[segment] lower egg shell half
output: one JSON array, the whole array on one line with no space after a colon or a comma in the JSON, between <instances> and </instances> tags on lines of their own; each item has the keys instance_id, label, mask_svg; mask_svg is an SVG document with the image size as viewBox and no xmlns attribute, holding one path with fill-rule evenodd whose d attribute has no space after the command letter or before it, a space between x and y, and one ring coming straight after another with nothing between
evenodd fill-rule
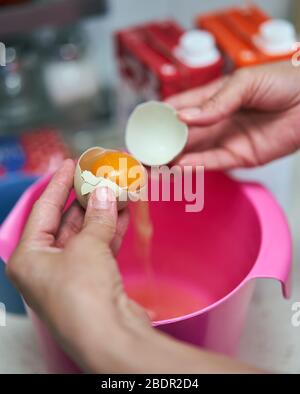
<instances>
[{"instance_id":1,"label":"lower egg shell half","mask_svg":"<svg viewBox=\"0 0 300 394\"><path fill-rule=\"evenodd\" d=\"M112 185L112 182L103 178L98 178L102 180L100 185L95 187L110 187L114 192L116 196L117 200L117 206L119 211L125 208L130 200L136 201L140 197L141 193L145 191L145 186L138 192L132 193L117 186L119 185ZM81 191L82 187L85 182L82 176L82 171L78 163L77 164L74 177L74 186L76 197L81 206L85 209L87 208L89 198L91 194L82 195Z\"/></svg>"}]
</instances>

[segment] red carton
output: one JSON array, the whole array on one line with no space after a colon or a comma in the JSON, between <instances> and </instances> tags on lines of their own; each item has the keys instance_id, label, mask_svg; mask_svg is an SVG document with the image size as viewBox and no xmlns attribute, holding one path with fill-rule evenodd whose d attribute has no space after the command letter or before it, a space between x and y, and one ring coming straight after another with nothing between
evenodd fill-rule
<instances>
[{"instance_id":1,"label":"red carton","mask_svg":"<svg viewBox=\"0 0 300 394\"><path fill-rule=\"evenodd\" d=\"M222 75L223 60L219 52L214 46L214 39L209 33L201 32L187 32L175 22L171 21L154 22L125 29L116 33L115 38L119 68L122 84L122 88L119 92L122 100L134 106L140 102L153 99L162 100L176 93L205 84ZM185 52L180 52L182 48ZM201 36L199 41L199 33Z\"/></svg>"}]
</instances>

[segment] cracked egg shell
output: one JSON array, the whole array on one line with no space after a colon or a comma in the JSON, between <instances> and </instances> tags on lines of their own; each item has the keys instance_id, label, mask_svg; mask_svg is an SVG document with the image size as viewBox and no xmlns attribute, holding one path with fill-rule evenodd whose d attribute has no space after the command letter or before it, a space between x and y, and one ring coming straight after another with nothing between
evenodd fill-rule
<instances>
[{"instance_id":1,"label":"cracked egg shell","mask_svg":"<svg viewBox=\"0 0 300 394\"><path fill-rule=\"evenodd\" d=\"M127 153L114 150L109 150L98 147L93 147L84 152L80 157L77 163L74 178L74 187L77 199L83 208L86 208L90 194L95 188L103 186L111 188L115 193L118 203L118 210L123 209L127 204L129 199L134 200L139 198L146 188L146 171L140 162ZM130 169L133 169L133 173L137 177L129 177ZM126 165L121 160L126 159Z\"/></svg>"},{"instance_id":2,"label":"cracked egg shell","mask_svg":"<svg viewBox=\"0 0 300 394\"><path fill-rule=\"evenodd\" d=\"M157 101L150 101L137 106L131 115L128 121L126 131L126 145L129 152L144 165L153 166L160 166L165 165L171 162L182 152L186 145L188 138L188 126L178 119L176 111L170 105Z\"/></svg>"}]
</instances>

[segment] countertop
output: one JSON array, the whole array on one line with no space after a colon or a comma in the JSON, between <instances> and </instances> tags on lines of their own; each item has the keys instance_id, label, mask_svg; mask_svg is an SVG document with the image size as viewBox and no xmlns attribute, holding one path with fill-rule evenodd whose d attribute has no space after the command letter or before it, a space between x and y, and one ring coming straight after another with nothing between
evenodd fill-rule
<instances>
[{"instance_id":1,"label":"countertop","mask_svg":"<svg viewBox=\"0 0 300 394\"><path fill-rule=\"evenodd\" d=\"M294 174L292 200L287 212L292 231L294 244L293 294L291 300L283 300L280 285L273 280L259 280L251 304L246 327L242 339L238 357L242 360L270 371L294 373L300 373L300 327L296 328L291 324L292 312L292 306L294 302L300 302L300 204L297 203L300 197L300 186L298 168L300 168L300 155L297 154ZM0 327L0 373L41 373L45 372L44 364L37 345L30 321L25 317L7 315L7 327Z\"/></svg>"}]
</instances>

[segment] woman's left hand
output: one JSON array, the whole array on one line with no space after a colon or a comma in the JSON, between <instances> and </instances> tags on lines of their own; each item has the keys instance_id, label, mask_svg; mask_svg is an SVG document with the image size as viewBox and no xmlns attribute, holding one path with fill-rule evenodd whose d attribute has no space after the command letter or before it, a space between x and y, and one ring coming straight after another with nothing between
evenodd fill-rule
<instances>
[{"instance_id":1,"label":"woman's left hand","mask_svg":"<svg viewBox=\"0 0 300 394\"><path fill-rule=\"evenodd\" d=\"M67 160L62 167L55 175L42 195L34 206L20 242L8 264L7 272L22 294L26 302L48 325L65 349L84 369L91 370L100 353L106 351L107 337L113 335L120 340L124 337L124 332L120 329L120 325L136 326L143 325L150 327L149 319L143 309L129 299L125 293L115 258L128 225L128 211L123 211L118 215L115 197L109 188L99 188L91 195L86 213L76 202L64 214L63 211L73 185L73 179L75 166L72 160ZM108 359L103 369L112 368ZM110 350L119 345L117 339Z\"/></svg>"}]
</instances>

